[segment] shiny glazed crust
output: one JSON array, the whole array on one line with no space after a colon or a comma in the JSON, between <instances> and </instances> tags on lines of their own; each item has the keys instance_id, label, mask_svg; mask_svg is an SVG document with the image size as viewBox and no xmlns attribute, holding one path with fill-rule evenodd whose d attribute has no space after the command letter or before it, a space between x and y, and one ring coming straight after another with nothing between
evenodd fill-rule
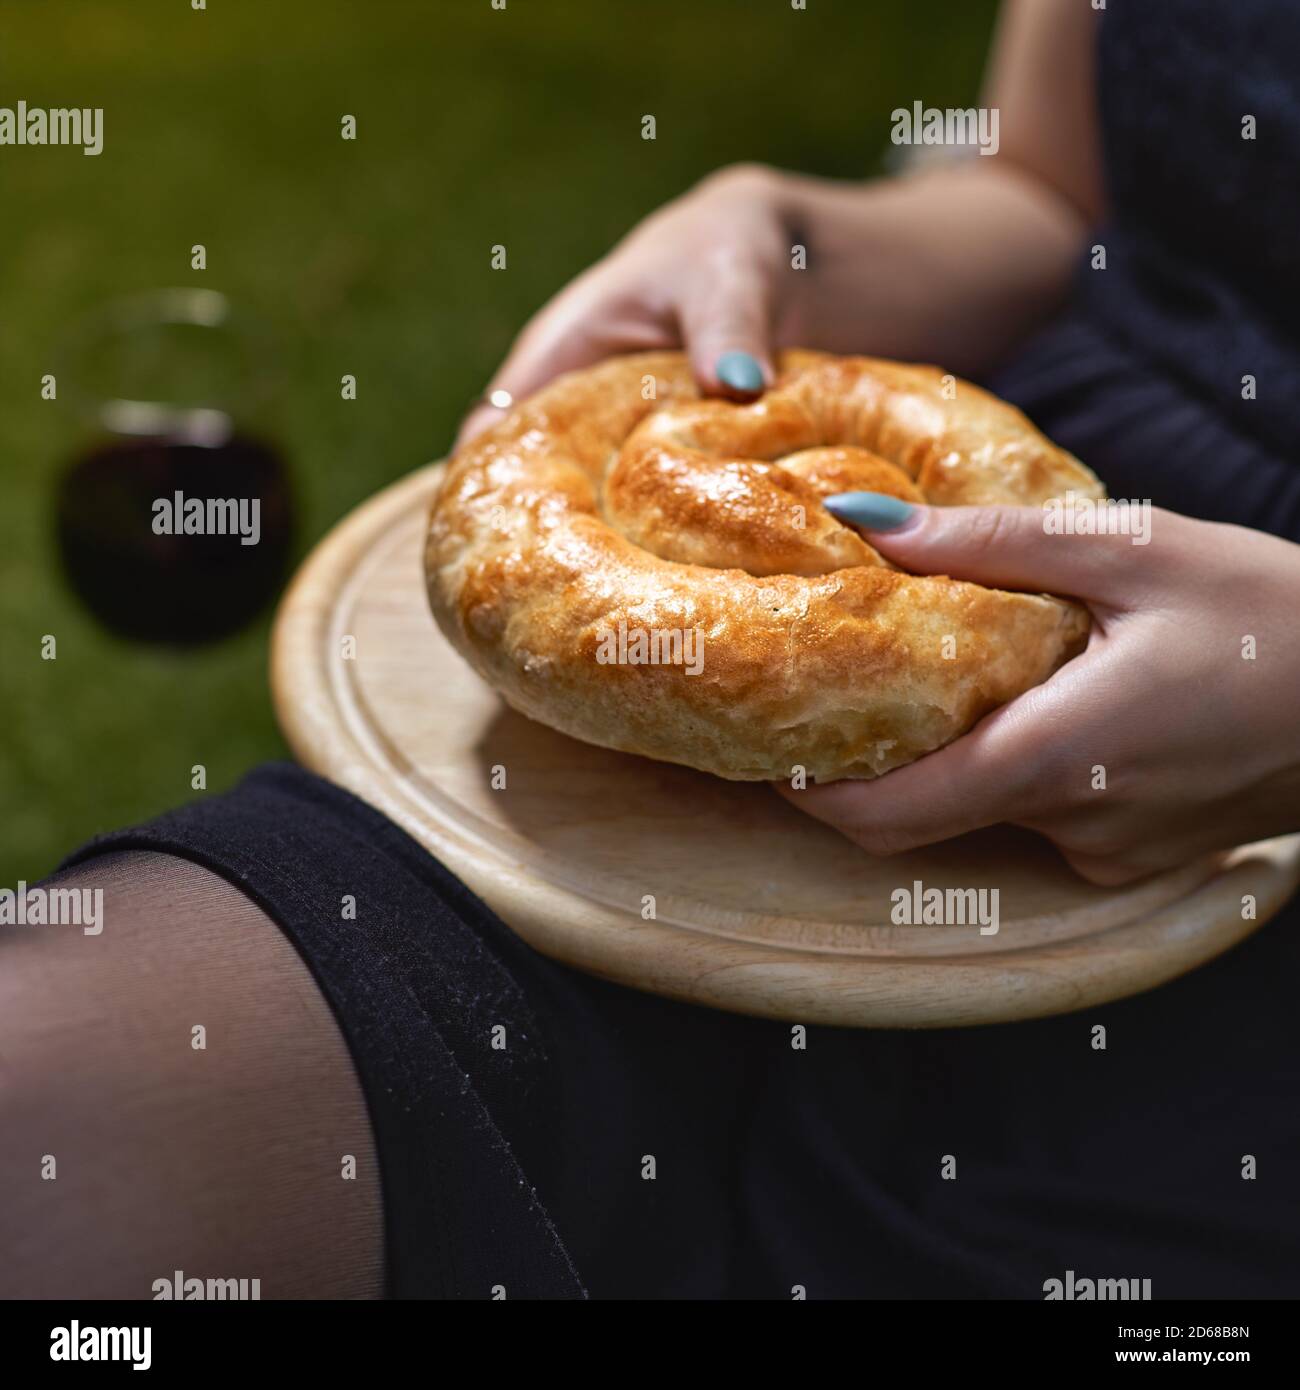
<instances>
[{"instance_id":1,"label":"shiny glazed crust","mask_svg":"<svg viewBox=\"0 0 1300 1390\"><path fill-rule=\"evenodd\" d=\"M1085 609L1066 600L899 572L819 504L834 491L871 490L936 504L1035 504L1065 494L1105 496L1095 476L1004 402L933 367L791 350L781 355L777 382L755 405L701 399L683 354L664 352L624 356L559 378L460 451L450 463L430 518L425 567L432 608L441 630L473 667L522 713L588 742L741 780L788 779L801 766L811 781L877 776L948 743L994 708L1042 681L1085 644L1090 623Z\"/></svg>"}]
</instances>

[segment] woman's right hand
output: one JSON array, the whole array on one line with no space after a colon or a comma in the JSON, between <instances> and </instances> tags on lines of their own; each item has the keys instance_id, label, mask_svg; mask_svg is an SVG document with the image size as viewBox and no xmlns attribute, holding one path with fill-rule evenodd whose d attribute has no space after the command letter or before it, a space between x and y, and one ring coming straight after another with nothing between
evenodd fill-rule
<instances>
[{"instance_id":1,"label":"woman's right hand","mask_svg":"<svg viewBox=\"0 0 1300 1390\"><path fill-rule=\"evenodd\" d=\"M726 168L646 219L608 254L559 293L523 330L482 398L502 392L501 407L522 400L559 374L628 351L683 348L703 393L749 401L774 379L773 351L790 346L935 362L966 376L983 370L1031 327L1063 292L1075 265L1084 223L1066 204L1014 163L976 158L953 168L866 183L833 182L747 165ZM464 420L456 447L501 418L503 408L482 403Z\"/></svg>"},{"instance_id":2,"label":"woman's right hand","mask_svg":"<svg viewBox=\"0 0 1300 1390\"><path fill-rule=\"evenodd\" d=\"M560 292L527 324L485 392L485 402L499 391L518 402L556 375L622 352L681 347L688 353L699 384L704 393L751 400L773 379L772 342L790 342L792 308L789 302L791 239L785 222L782 174L758 165L739 165L719 171L644 220L607 255ZM457 446L493 423L504 412L487 403L477 407L461 425Z\"/></svg>"},{"instance_id":3,"label":"woman's right hand","mask_svg":"<svg viewBox=\"0 0 1300 1390\"><path fill-rule=\"evenodd\" d=\"M773 378L773 350L791 346L937 362L962 375L978 375L1018 342L1068 289L1088 227L1102 217L1100 167L1093 106L1092 48L1097 13L1074 0L1009 0L999 27L985 102L1001 112L999 152L915 175L864 182L840 182L780 172L754 163L726 167L644 220L608 254L558 294L523 330L482 398L501 392L504 406L529 396L556 375L626 351L685 348L703 392L750 400ZM482 403L463 422L456 446L491 425L504 412Z\"/></svg>"}]
</instances>

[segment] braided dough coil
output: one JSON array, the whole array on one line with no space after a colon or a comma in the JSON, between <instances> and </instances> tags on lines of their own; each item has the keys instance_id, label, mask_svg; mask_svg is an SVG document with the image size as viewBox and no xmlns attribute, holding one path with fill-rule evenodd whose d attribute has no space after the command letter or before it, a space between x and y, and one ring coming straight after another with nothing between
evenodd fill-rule
<instances>
[{"instance_id":1,"label":"braided dough coil","mask_svg":"<svg viewBox=\"0 0 1300 1390\"><path fill-rule=\"evenodd\" d=\"M775 385L751 406L701 398L682 353L628 355L560 377L454 456L433 507L426 551L428 590L438 625L460 653L516 710L582 740L740 780L788 779L799 766L815 781L877 776L952 741L988 712L1045 679L1087 641L1087 611L1067 600L900 572L820 504L831 493L865 489L938 505L1038 504L1056 496L1104 497L1096 477L1004 402L935 368L793 350L782 353Z\"/></svg>"}]
</instances>

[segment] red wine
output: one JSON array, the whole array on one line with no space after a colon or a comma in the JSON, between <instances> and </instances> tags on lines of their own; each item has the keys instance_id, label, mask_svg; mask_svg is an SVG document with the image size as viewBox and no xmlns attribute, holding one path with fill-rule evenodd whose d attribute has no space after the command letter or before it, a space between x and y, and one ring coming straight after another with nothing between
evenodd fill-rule
<instances>
[{"instance_id":1,"label":"red wine","mask_svg":"<svg viewBox=\"0 0 1300 1390\"><path fill-rule=\"evenodd\" d=\"M165 439L122 439L99 445L73 463L59 481L56 508L58 544L66 577L86 605L110 630L131 639L186 645L208 642L235 632L262 611L278 590L286 574L292 543L292 500L287 471L276 451L256 440L238 435L213 448Z\"/></svg>"}]
</instances>

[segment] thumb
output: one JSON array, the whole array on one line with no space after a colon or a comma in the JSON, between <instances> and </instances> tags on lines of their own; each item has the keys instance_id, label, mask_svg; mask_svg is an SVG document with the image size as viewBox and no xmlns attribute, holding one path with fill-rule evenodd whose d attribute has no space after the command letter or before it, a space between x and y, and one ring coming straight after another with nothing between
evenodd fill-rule
<instances>
[{"instance_id":1,"label":"thumb","mask_svg":"<svg viewBox=\"0 0 1300 1390\"><path fill-rule=\"evenodd\" d=\"M775 380L771 349L772 294L768 275L761 263L747 258L731 262L697 287L678 311L681 333L697 381L704 393L751 400Z\"/></svg>"},{"instance_id":2,"label":"thumb","mask_svg":"<svg viewBox=\"0 0 1300 1390\"><path fill-rule=\"evenodd\" d=\"M939 507L914 505L874 493L844 493L825 498L822 503L837 519L866 531L874 548L902 569L921 574L943 574L997 588L1061 594L1120 607L1131 601L1135 583L1152 579L1151 511L1142 519L1135 516L1126 533L1062 526L1060 505L1012 507ZM1170 513L1160 512L1161 529L1180 520Z\"/></svg>"}]
</instances>

